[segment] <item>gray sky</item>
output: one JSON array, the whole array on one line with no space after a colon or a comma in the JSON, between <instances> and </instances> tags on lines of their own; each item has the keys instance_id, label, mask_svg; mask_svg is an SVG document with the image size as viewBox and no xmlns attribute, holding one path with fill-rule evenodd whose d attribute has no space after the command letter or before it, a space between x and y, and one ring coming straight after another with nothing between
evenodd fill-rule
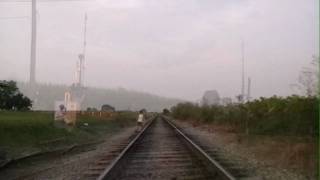
<instances>
[{"instance_id":1,"label":"gray sky","mask_svg":"<svg viewBox=\"0 0 320 180\"><path fill-rule=\"evenodd\" d=\"M94 0L86 2L44 2L38 3L38 27L37 80L43 82L71 84L74 78L75 65L82 48L82 38L84 13L88 12L87 55L85 81L86 85L110 88L122 87L156 94L169 97L174 97L192 100L200 99L204 91L210 89L217 89L221 96L228 96L233 97L240 93L241 83L241 39L245 42L246 75L252 78L252 97L279 95L288 95L294 93L289 84L296 82L301 68L308 65L314 54L318 55L319 7L318 1L312 0L181 0ZM28 80L29 76L30 32L30 3L14 3L0 3L0 79ZM29 16L21 19L7 19L2 17L16 17L18 16Z\"/></svg>"}]
</instances>

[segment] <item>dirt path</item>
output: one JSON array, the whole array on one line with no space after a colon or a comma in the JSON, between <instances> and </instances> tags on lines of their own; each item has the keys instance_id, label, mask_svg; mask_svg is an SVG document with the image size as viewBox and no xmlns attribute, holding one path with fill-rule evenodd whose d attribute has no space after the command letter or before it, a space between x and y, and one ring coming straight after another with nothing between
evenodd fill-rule
<instances>
[{"instance_id":1,"label":"dirt path","mask_svg":"<svg viewBox=\"0 0 320 180\"><path fill-rule=\"evenodd\" d=\"M62 180L79 179L91 164L94 163L97 158L101 153L106 152L111 150L113 146L117 145L119 142L124 141L130 137L135 132L135 127L131 127L123 129L116 133L111 135L110 134L106 136L104 142L93 146L89 146L82 149L77 152L72 152L62 155L50 157L51 156L47 156L31 159L33 160L27 160L9 167L1 171L0 172L0 179L6 180L15 179L30 179L34 180L39 179L43 180L44 179L48 180L52 179L57 180Z\"/></svg>"}]
</instances>

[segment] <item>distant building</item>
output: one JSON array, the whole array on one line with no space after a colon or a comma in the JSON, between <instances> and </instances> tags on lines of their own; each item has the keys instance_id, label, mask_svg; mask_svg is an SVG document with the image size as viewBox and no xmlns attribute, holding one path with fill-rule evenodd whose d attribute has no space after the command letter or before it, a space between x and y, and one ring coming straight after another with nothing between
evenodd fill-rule
<instances>
[{"instance_id":1,"label":"distant building","mask_svg":"<svg viewBox=\"0 0 320 180\"><path fill-rule=\"evenodd\" d=\"M220 103L220 97L217 91L215 90L208 90L210 91L206 91L204 94L201 102L203 102L200 104L205 105L219 105Z\"/></svg>"},{"instance_id":2,"label":"distant building","mask_svg":"<svg viewBox=\"0 0 320 180\"><path fill-rule=\"evenodd\" d=\"M226 106L232 104L232 98L226 97L225 97L221 99L221 105Z\"/></svg>"}]
</instances>

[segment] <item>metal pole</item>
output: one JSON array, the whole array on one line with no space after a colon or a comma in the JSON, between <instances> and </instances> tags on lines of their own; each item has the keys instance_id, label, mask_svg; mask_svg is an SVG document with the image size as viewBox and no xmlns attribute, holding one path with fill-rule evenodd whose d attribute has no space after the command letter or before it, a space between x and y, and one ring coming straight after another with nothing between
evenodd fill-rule
<instances>
[{"instance_id":1,"label":"metal pole","mask_svg":"<svg viewBox=\"0 0 320 180\"><path fill-rule=\"evenodd\" d=\"M242 80L241 95L242 97L241 102L244 103L245 97L245 80L244 65L244 43L242 39L241 47L242 61Z\"/></svg>"},{"instance_id":2,"label":"metal pole","mask_svg":"<svg viewBox=\"0 0 320 180\"><path fill-rule=\"evenodd\" d=\"M31 45L30 62L30 80L29 82L31 86L34 86L36 82L36 38L37 28L36 11L36 0L32 0L32 7L31 12L32 10L31 16L32 14L31 34Z\"/></svg>"},{"instance_id":3,"label":"metal pole","mask_svg":"<svg viewBox=\"0 0 320 180\"><path fill-rule=\"evenodd\" d=\"M84 35L83 33L84 37L83 35L84 40L83 45L83 51L81 55L80 56L80 64L79 69L80 67L79 77L80 75L79 80L80 86L84 86L84 67L86 52L86 39L87 23L87 13L85 13L84 26Z\"/></svg>"},{"instance_id":4,"label":"metal pole","mask_svg":"<svg viewBox=\"0 0 320 180\"><path fill-rule=\"evenodd\" d=\"M251 98L251 78L248 78L248 85L247 98L247 102L249 102Z\"/></svg>"},{"instance_id":5,"label":"metal pole","mask_svg":"<svg viewBox=\"0 0 320 180\"><path fill-rule=\"evenodd\" d=\"M87 17L87 13L85 13L85 17L84 28L84 39L83 50L83 54L85 58L86 48L86 38L87 26L87 22L88 18Z\"/></svg>"}]
</instances>

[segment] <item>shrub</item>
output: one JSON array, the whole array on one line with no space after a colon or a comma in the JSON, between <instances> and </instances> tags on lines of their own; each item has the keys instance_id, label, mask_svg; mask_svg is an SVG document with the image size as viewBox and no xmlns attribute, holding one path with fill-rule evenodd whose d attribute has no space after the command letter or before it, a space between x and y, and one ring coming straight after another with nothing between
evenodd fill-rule
<instances>
[{"instance_id":1,"label":"shrub","mask_svg":"<svg viewBox=\"0 0 320 180\"><path fill-rule=\"evenodd\" d=\"M318 120L319 116L318 111L318 99L315 97L305 97L293 95L285 98L275 96L268 98L262 98L243 104L233 104L226 106L204 106L200 107L199 105L190 103L182 103L175 106L171 109L173 117L184 120L193 120L206 123L217 123L236 127L238 131L243 132L248 130L250 133L261 134L267 134L274 135L278 134L289 135L311 135L316 136L319 130L318 125Z\"/></svg>"}]
</instances>

